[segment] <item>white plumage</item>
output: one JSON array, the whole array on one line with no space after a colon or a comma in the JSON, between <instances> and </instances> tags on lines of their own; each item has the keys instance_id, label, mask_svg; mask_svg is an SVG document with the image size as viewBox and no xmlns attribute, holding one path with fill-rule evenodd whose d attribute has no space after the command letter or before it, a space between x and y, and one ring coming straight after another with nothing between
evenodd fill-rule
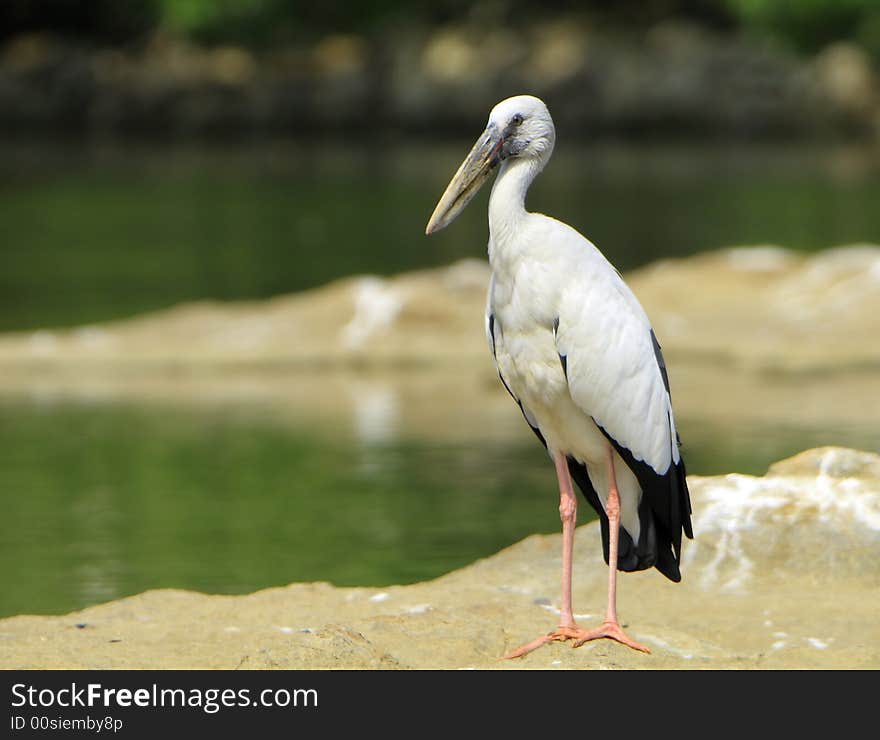
<instances>
[{"instance_id":1,"label":"white plumage","mask_svg":"<svg viewBox=\"0 0 880 740\"><path fill-rule=\"evenodd\" d=\"M566 576L565 542L562 623L557 631L514 652L516 657L551 639L575 639L575 644L604 635L639 649L646 649L623 635L615 616L615 569L636 570L654 566L677 581L681 531L690 536L689 502L665 366L647 315L617 271L591 242L565 223L524 209L527 188L549 159L555 145L555 129L545 104L533 96L519 96L501 102L491 111L488 126L446 190L429 222L427 233L443 228L457 216L497 166L499 170L489 202L489 258L492 270L486 309L486 335L501 379L556 463L565 538L574 530L570 474L602 518L604 550L611 566L608 629L588 632L575 626L570 607L570 568ZM617 518L622 531L617 543Z\"/></svg>"}]
</instances>

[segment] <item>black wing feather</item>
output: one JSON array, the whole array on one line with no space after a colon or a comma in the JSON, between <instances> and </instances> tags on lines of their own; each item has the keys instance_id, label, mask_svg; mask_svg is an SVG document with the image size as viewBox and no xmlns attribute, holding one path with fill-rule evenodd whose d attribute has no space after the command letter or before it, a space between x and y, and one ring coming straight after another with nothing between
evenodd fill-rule
<instances>
[{"instance_id":1,"label":"black wing feather","mask_svg":"<svg viewBox=\"0 0 880 740\"><path fill-rule=\"evenodd\" d=\"M671 395L667 369L665 361L662 354L660 345L652 328L650 333L655 356L667 394Z\"/></svg>"},{"instance_id":2,"label":"black wing feather","mask_svg":"<svg viewBox=\"0 0 880 740\"><path fill-rule=\"evenodd\" d=\"M692 539L689 496L683 460L671 465L665 474L658 474L647 463L636 459L631 451L619 443L599 425L600 429L638 480L643 494L639 506L639 516L641 524L640 549L644 539L645 549L653 550L653 558L649 552L645 553L645 568L653 565L672 581L678 582L682 578L679 570L682 530ZM652 535L645 531L646 522Z\"/></svg>"}]
</instances>

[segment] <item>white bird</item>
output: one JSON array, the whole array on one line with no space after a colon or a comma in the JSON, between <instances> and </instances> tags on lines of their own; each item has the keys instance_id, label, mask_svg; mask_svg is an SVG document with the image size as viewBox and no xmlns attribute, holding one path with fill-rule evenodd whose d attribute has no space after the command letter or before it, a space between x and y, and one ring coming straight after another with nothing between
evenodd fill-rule
<instances>
[{"instance_id":1,"label":"white bird","mask_svg":"<svg viewBox=\"0 0 880 740\"><path fill-rule=\"evenodd\" d=\"M428 235L445 227L457 217L497 167L498 171L488 206L490 279L486 315L486 335L501 381L554 461L560 492L560 515L563 529L561 618L557 629L516 649L505 657L519 657L550 641L572 639L574 648L592 639L607 637L641 651L650 651L624 634L616 614L616 573L654 567L676 583L681 577L679 568L682 532L692 539L690 500L673 412L665 363L647 315L619 273L590 241L565 223L525 209L525 197L530 184L548 162L555 144L555 128L546 105L536 97L524 95L506 99L493 108L486 128L446 188L425 229ZM604 557L609 566L607 611L603 625L589 631L575 623L571 600L572 555L577 506L572 477L600 518Z\"/></svg>"}]
</instances>

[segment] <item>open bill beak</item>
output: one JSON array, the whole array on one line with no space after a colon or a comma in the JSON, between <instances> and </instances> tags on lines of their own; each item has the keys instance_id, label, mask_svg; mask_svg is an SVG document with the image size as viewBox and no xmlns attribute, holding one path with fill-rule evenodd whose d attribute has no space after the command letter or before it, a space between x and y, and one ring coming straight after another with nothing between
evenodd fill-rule
<instances>
[{"instance_id":1,"label":"open bill beak","mask_svg":"<svg viewBox=\"0 0 880 740\"><path fill-rule=\"evenodd\" d=\"M426 234L430 235L446 227L460 214L486 181L499 162L504 139L494 126L490 125L479 138L446 188L427 224Z\"/></svg>"}]
</instances>

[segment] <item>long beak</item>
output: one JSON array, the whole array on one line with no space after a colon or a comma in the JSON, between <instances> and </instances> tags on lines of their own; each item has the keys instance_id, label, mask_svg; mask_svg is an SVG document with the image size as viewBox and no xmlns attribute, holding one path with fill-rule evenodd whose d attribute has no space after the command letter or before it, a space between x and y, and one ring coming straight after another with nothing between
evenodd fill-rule
<instances>
[{"instance_id":1,"label":"long beak","mask_svg":"<svg viewBox=\"0 0 880 740\"><path fill-rule=\"evenodd\" d=\"M426 234L430 235L446 227L461 213L483 185L499 162L499 157L504 141L500 133L494 125L490 125L478 139L445 190L427 224Z\"/></svg>"}]
</instances>

